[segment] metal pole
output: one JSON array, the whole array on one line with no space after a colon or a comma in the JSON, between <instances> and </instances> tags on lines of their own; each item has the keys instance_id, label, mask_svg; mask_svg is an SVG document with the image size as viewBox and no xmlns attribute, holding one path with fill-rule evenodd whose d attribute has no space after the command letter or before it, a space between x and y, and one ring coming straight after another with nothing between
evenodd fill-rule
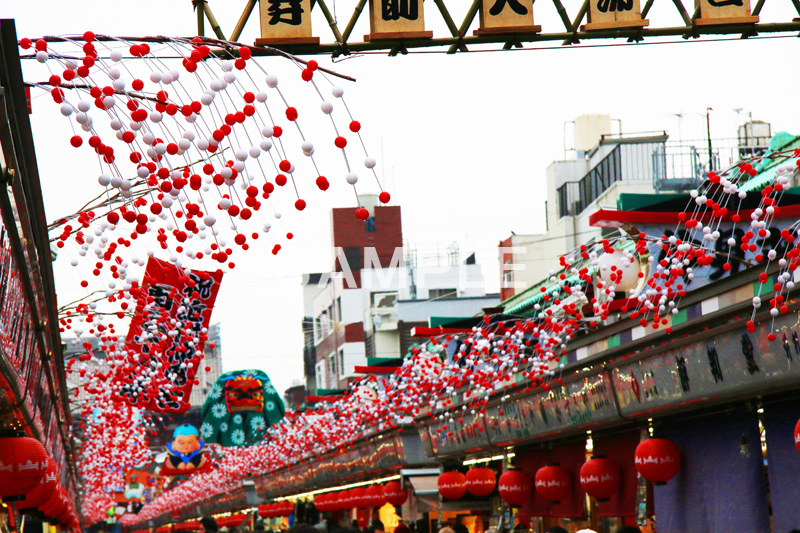
<instances>
[{"instance_id":1,"label":"metal pole","mask_svg":"<svg viewBox=\"0 0 800 533\"><path fill-rule=\"evenodd\" d=\"M753 156L755 151L754 148L756 144L756 138L754 130L753 120L752 116L752 112L749 112L750 126L750 136L752 137L753 143L753 148L750 152Z\"/></svg>"},{"instance_id":2,"label":"metal pole","mask_svg":"<svg viewBox=\"0 0 800 533\"><path fill-rule=\"evenodd\" d=\"M708 147L709 167L709 171L714 171L713 156L713 152L711 136L710 127L710 112L714 109L707 107L706 117L707 127L707 139Z\"/></svg>"}]
</instances>

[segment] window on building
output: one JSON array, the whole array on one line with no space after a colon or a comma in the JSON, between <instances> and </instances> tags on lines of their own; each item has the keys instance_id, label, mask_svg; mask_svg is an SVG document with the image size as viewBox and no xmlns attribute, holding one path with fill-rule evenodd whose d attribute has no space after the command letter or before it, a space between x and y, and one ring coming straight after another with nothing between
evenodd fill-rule
<instances>
[{"instance_id":1,"label":"window on building","mask_svg":"<svg viewBox=\"0 0 800 533\"><path fill-rule=\"evenodd\" d=\"M511 288L513 285L514 279L514 275L513 277L514 271L512 270L504 270L503 273L503 288Z\"/></svg>"},{"instance_id":2,"label":"window on building","mask_svg":"<svg viewBox=\"0 0 800 533\"><path fill-rule=\"evenodd\" d=\"M370 294L372 307L394 307L396 303L398 295L397 292L374 292Z\"/></svg>"},{"instance_id":3,"label":"window on building","mask_svg":"<svg viewBox=\"0 0 800 533\"><path fill-rule=\"evenodd\" d=\"M325 388L326 381L325 376L326 378L325 369L325 360L319 362L315 364L316 372L316 385L318 389Z\"/></svg>"},{"instance_id":4,"label":"window on building","mask_svg":"<svg viewBox=\"0 0 800 533\"><path fill-rule=\"evenodd\" d=\"M344 353L343 348L340 348L338 352L339 364L340 376L344 376L345 374L344 357Z\"/></svg>"},{"instance_id":5,"label":"window on building","mask_svg":"<svg viewBox=\"0 0 800 533\"><path fill-rule=\"evenodd\" d=\"M344 248L344 256L351 271L361 270L363 268L362 253L362 248L358 246L348 246Z\"/></svg>"},{"instance_id":6,"label":"window on building","mask_svg":"<svg viewBox=\"0 0 800 533\"><path fill-rule=\"evenodd\" d=\"M329 356L329 364L332 381L332 388L336 388L333 384L338 380L339 375L339 371L337 361L337 354L335 353Z\"/></svg>"},{"instance_id":7,"label":"window on building","mask_svg":"<svg viewBox=\"0 0 800 533\"><path fill-rule=\"evenodd\" d=\"M429 299L444 298L453 298L457 297L457 292L456 288L440 288L436 289L429 289Z\"/></svg>"},{"instance_id":8,"label":"window on building","mask_svg":"<svg viewBox=\"0 0 800 533\"><path fill-rule=\"evenodd\" d=\"M338 296L336 300L336 320L340 322L343 322L342 311L341 296Z\"/></svg>"},{"instance_id":9,"label":"window on building","mask_svg":"<svg viewBox=\"0 0 800 533\"><path fill-rule=\"evenodd\" d=\"M375 233L376 231L376 224L374 216L369 216L365 221L365 232L368 233Z\"/></svg>"}]
</instances>

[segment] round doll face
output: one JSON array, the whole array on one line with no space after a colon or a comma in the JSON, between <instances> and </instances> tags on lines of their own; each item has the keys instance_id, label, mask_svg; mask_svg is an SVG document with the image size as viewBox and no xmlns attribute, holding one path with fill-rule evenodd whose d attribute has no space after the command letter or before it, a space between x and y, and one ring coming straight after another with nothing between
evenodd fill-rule
<instances>
[{"instance_id":1,"label":"round doll face","mask_svg":"<svg viewBox=\"0 0 800 533\"><path fill-rule=\"evenodd\" d=\"M200 445L197 436L191 435L176 436L173 442L173 450L180 453L188 454L200 448Z\"/></svg>"}]
</instances>

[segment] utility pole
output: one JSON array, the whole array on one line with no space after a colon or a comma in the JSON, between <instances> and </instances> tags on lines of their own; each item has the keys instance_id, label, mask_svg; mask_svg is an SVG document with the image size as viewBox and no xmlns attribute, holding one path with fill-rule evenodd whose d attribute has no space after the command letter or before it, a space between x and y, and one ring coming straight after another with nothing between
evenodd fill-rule
<instances>
[{"instance_id":1,"label":"utility pole","mask_svg":"<svg viewBox=\"0 0 800 533\"><path fill-rule=\"evenodd\" d=\"M709 158L709 172L714 171L713 154L712 142L711 138L710 125L710 113L713 109L711 107L707 107L706 115L707 129L708 156Z\"/></svg>"}]
</instances>

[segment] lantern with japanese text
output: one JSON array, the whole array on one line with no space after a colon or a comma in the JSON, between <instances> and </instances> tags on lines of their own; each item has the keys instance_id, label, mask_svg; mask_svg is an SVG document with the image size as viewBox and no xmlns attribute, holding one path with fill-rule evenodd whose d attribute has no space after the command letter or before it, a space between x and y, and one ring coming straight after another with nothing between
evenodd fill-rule
<instances>
[{"instance_id":1,"label":"lantern with japanese text","mask_svg":"<svg viewBox=\"0 0 800 533\"><path fill-rule=\"evenodd\" d=\"M548 465L539 469L535 475L535 489L537 494L545 500L553 502L559 502L569 496L572 490L572 481L570 473L567 469L559 465Z\"/></svg>"},{"instance_id":2,"label":"lantern with japanese text","mask_svg":"<svg viewBox=\"0 0 800 533\"><path fill-rule=\"evenodd\" d=\"M366 499L366 487L358 487L351 490L351 497L353 501L353 506L358 509L362 509L368 507Z\"/></svg>"},{"instance_id":3,"label":"lantern with japanese text","mask_svg":"<svg viewBox=\"0 0 800 533\"><path fill-rule=\"evenodd\" d=\"M473 468L466 473L466 490L472 495L478 497L485 497L491 494L494 490L496 483L496 476L493 470L486 468Z\"/></svg>"},{"instance_id":4,"label":"lantern with japanese text","mask_svg":"<svg viewBox=\"0 0 800 533\"><path fill-rule=\"evenodd\" d=\"M269 518L270 516L270 510L268 505L267 504L263 504L258 506L258 513L259 517L264 518Z\"/></svg>"},{"instance_id":5,"label":"lantern with japanese text","mask_svg":"<svg viewBox=\"0 0 800 533\"><path fill-rule=\"evenodd\" d=\"M674 477L679 472L681 459L680 450L674 442L663 438L648 438L639 443L635 451L635 465L638 472L649 481L657 483L665 483Z\"/></svg>"},{"instance_id":6,"label":"lantern with japanese text","mask_svg":"<svg viewBox=\"0 0 800 533\"><path fill-rule=\"evenodd\" d=\"M799 419L795 427L794 434L794 439L795 445L799 453L800 453L800 421Z\"/></svg>"},{"instance_id":7,"label":"lantern with japanese text","mask_svg":"<svg viewBox=\"0 0 800 533\"><path fill-rule=\"evenodd\" d=\"M351 490L344 490L339 493L339 498L340 510L349 510L354 508L355 502Z\"/></svg>"},{"instance_id":8,"label":"lantern with japanese text","mask_svg":"<svg viewBox=\"0 0 800 533\"><path fill-rule=\"evenodd\" d=\"M581 486L585 492L601 501L609 499L618 492L621 481L621 474L619 466L614 462L605 458L592 458L581 466L580 473L580 480Z\"/></svg>"},{"instance_id":9,"label":"lantern with japanese text","mask_svg":"<svg viewBox=\"0 0 800 533\"><path fill-rule=\"evenodd\" d=\"M285 501L279 503L278 506L279 512L279 516L289 516L293 514L295 510L295 506L294 503L288 500L283 500Z\"/></svg>"},{"instance_id":10,"label":"lantern with japanese text","mask_svg":"<svg viewBox=\"0 0 800 533\"><path fill-rule=\"evenodd\" d=\"M0 498L6 501L11 501L23 498L27 493L35 487L46 474L48 463L48 456L43 446L38 440L28 437L9 437L0 439Z\"/></svg>"},{"instance_id":11,"label":"lantern with japanese text","mask_svg":"<svg viewBox=\"0 0 800 533\"><path fill-rule=\"evenodd\" d=\"M314 505L318 512L327 512L329 509L329 503L330 493L326 493L324 494L320 494L315 497L314 501Z\"/></svg>"},{"instance_id":12,"label":"lantern with japanese text","mask_svg":"<svg viewBox=\"0 0 800 533\"><path fill-rule=\"evenodd\" d=\"M449 500L457 500L463 497L466 492L466 477L463 473L456 471L446 472L440 474L438 480L438 489L441 496Z\"/></svg>"},{"instance_id":13,"label":"lantern with japanese text","mask_svg":"<svg viewBox=\"0 0 800 533\"><path fill-rule=\"evenodd\" d=\"M522 505L530 500L533 492L533 483L529 476L523 472L518 470L508 470L501 475L498 484L498 490L501 498L510 505L517 507Z\"/></svg>"},{"instance_id":14,"label":"lantern with japanese text","mask_svg":"<svg viewBox=\"0 0 800 533\"><path fill-rule=\"evenodd\" d=\"M389 481L384 488L384 496L387 502L395 506L401 506L408 500L408 491L402 487L401 483L397 481Z\"/></svg>"},{"instance_id":15,"label":"lantern with japanese text","mask_svg":"<svg viewBox=\"0 0 800 533\"><path fill-rule=\"evenodd\" d=\"M49 500L56 491L59 485L57 472L55 463L48 455L47 460L47 466L44 475L34 488L27 493L24 499L17 504L17 508L21 511L36 511L42 505Z\"/></svg>"},{"instance_id":16,"label":"lantern with japanese text","mask_svg":"<svg viewBox=\"0 0 800 533\"><path fill-rule=\"evenodd\" d=\"M368 507L378 508L382 507L386 502L383 486L379 485L372 485L366 489L365 499Z\"/></svg>"}]
</instances>

